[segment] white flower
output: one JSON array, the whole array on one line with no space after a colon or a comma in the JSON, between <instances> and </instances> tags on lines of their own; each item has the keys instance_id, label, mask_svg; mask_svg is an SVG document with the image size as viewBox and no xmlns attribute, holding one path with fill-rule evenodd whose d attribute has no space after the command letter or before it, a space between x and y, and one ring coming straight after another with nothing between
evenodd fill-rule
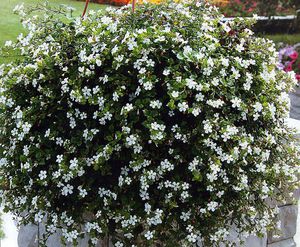
<instances>
[{"instance_id":1,"label":"white flower","mask_svg":"<svg viewBox=\"0 0 300 247\"><path fill-rule=\"evenodd\" d=\"M212 132L212 125L208 122L210 121L206 120L202 123L204 123L204 132L207 133L207 134Z\"/></svg>"},{"instance_id":2,"label":"white flower","mask_svg":"<svg viewBox=\"0 0 300 247\"><path fill-rule=\"evenodd\" d=\"M5 47L11 47L13 44L13 42L9 40L10 41L6 41L5 43Z\"/></svg>"},{"instance_id":3,"label":"white flower","mask_svg":"<svg viewBox=\"0 0 300 247\"><path fill-rule=\"evenodd\" d=\"M52 224L48 226L47 227L47 231L53 234L53 232L54 234L57 228Z\"/></svg>"},{"instance_id":4,"label":"white flower","mask_svg":"<svg viewBox=\"0 0 300 247\"><path fill-rule=\"evenodd\" d=\"M163 75L168 76L170 74L170 70L168 69L164 69L163 74Z\"/></svg>"},{"instance_id":5,"label":"white flower","mask_svg":"<svg viewBox=\"0 0 300 247\"><path fill-rule=\"evenodd\" d=\"M192 54L193 51L191 47L189 46L185 46L184 48L183 55L187 57Z\"/></svg>"},{"instance_id":6,"label":"white flower","mask_svg":"<svg viewBox=\"0 0 300 247\"><path fill-rule=\"evenodd\" d=\"M57 155L56 161L59 165L63 160L63 155Z\"/></svg>"},{"instance_id":7,"label":"white flower","mask_svg":"<svg viewBox=\"0 0 300 247\"><path fill-rule=\"evenodd\" d=\"M72 194L73 193L73 189L74 187L72 185L68 184L65 186L63 186L62 191L62 195L67 196L68 194Z\"/></svg>"},{"instance_id":8,"label":"white flower","mask_svg":"<svg viewBox=\"0 0 300 247\"><path fill-rule=\"evenodd\" d=\"M25 122L22 126L23 131L25 134L29 132L31 128L31 124L30 124L27 122Z\"/></svg>"},{"instance_id":9,"label":"white flower","mask_svg":"<svg viewBox=\"0 0 300 247\"><path fill-rule=\"evenodd\" d=\"M195 117L199 115L201 111L200 108L194 108L192 111L192 113Z\"/></svg>"},{"instance_id":10,"label":"white flower","mask_svg":"<svg viewBox=\"0 0 300 247\"><path fill-rule=\"evenodd\" d=\"M164 131L166 127L166 126L162 124L159 124L156 122L152 123L151 124L151 129L156 130Z\"/></svg>"},{"instance_id":11,"label":"white flower","mask_svg":"<svg viewBox=\"0 0 300 247\"><path fill-rule=\"evenodd\" d=\"M122 109L121 111L121 115L125 114L123 113L126 112L127 113L133 110L133 105L131 103L127 103Z\"/></svg>"},{"instance_id":12,"label":"white flower","mask_svg":"<svg viewBox=\"0 0 300 247\"><path fill-rule=\"evenodd\" d=\"M50 129L47 129L46 133L45 131L45 137L49 137L50 133Z\"/></svg>"},{"instance_id":13,"label":"white flower","mask_svg":"<svg viewBox=\"0 0 300 247\"><path fill-rule=\"evenodd\" d=\"M197 240L197 235L193 233L191 233L187 236L187 240L192 243L195 243Z\"/></svg>"},{"instance_id":14,"label":"white flower","mask_svg":"<svg viewBox=\"0 0 300 247\"><path fill-rule=\"evenodd\" d=\"M128 146L132 146L136 144L137 140L137 137L133 135L130 135L130 136L126 138L126 142Z\"/></svg>"},{"instance_id":15,"label":"white flower","mask_svg":"<svg viewBox=\"0 0 300 247\"><path fill-rule=\"evenodd\" d=\"M177 98L179 96L179 92L177 91L173 91L171 94L173 98Z\"/></svg>"},{"instance_id":16,"label":"white flower","mask_svg":"<svg viewBox=\"0 0 300 247\"><path fill-rule=\"evenodd\" d=\"M232 106L234 108L240 108L242 100L236 97L231 100Z\"/></svg>"},{"instance_id":17,"label":"white flower","mask_svg":"<svg viewBox=\"0 0 300 247\"><path fill-rule=\"evenodd\" d=\"M64 145L63 144L63 141L61 137L57 137L56 140L56 144L60 146Z\"/></svg>"},{"instance_id":18,"label":"white flower","mask_svg":"<svg viewBox=\"0 0 300 247\"><path fill-rule=\"evenodd\" d=\"M104 16L101 18L101 22L106 25L110 25L108 24L112 23L112 18L110 17Z\"/></svg>"},{"instance_id":19,"label":"white flower","mask_svg":"<svg viewBox=\"0 0 300 247\"><path fill-rule=\"evenodd\" d=\"M236 45L235 49L239 52L241 52L245 50L244 45L243 47L243 43L239 43L241 44Z\"/></svg>"},{"instance_id":20,"label":"white flower","mask_svg":"<svg viewBox=\"0 0 300 247\"><path fill-rule=\"evenodd\" d=\"M178 106L180 112L184 112L187 111L188 107L188 104L185 102L181 102L183 103L179 103Z\"/></svg>"},{"instance_id":21,"label":"white flower","mask_svg":"<svg viewBox=\"0 0 300 247\"><path fill-rule=\"evenodd\" d=\"M82 189L82 186L80 186L78 187L79 193L79 195L83 198L88 194L86 190L87 189Z\"/></svg>"},{"instance_id":22,"label":"white flower","mask_svg":"<svg viewBox=\"0 0 300 247\"><path fill-rule=\"evenodd\" d=\"M207 209L210 211L214 212L218 206L218 203L214 201L212 201L207 204Z\"/></svg>"},{"instance_id":23,"label":"white flower","mask_svg":"<svg viewBox=\"0 0 300 247\"><path fill-rule=\"evenodd\" d=\"M189 212L182 212L180 218L181 219L184 221L190 220L189 219L191 215L191 213Z\"/></svg>"},{"instance_id":24,"label":"white flower","mask_svg":"<svg viewBox=\"0 0 300 247\"><path fill-rule=\"evenodd\" d=\"M162 103L158 100L154 100L156 101L151 101L150 103L150 107L154 109L156 108L159 109L162 107Z\"/></svg>"},{"instance_id":25,"label":"white flower","mask_svg":"<svg viewBox=\"0 0 300 247\"><path fill-rule=\"evenodd\" d=\"M229 33L231 30L230 25L229 27L227 22L223 23L222 26L223 30L227 33Z\"/></svg>"},{"instance_id":26,"label":"white flower","mask_svg":"<svg viewBox=\"0 0 300 247\"><path fill-rule=\"evenodd\" d=\"M221 64L226 67L230 66L229 65L229 59L222 57L221 60Z\"/></svg>"},{"instance_id":27,"label":"white flower","mask_svg":"<svg viewBox=\"0 0 300 247\"><path fill-rule=\"evenodd\" d=\"M197 83L192 79L188 78L187 80L186 78L186 84L189 89L195 89L197 85Z\"/></svg>"},{"instance_id":28,"label":"white flower","mask_svg":"<svg viewBox=\"0 0 300 247\"><path fill-rule=\"evenodd\" d=\"M216 100L209 100L208 99L207 104L213 107L214 108L219 108L223 106L225 104L224 101L223 101L220 99Z\"/></svg>"},{"instance_id":29,"label":"white flower","mask_svg":"<svg viewBox=\"0 0 300 247\"><path fill-rule=\"evenodd\" d=\"M263 109L263 107L261 103L260 102L256 102L253 107L255 112L261 112Z\"/></svg>"},{"instance_id":30,"label":"white flower","mask_svg":"<svg viewBox=\"0 0 300 247\"><path fill-rule=\"evenodd\" d=\"M78 165L78 161L77 158L73 158L75 159L70 160L70 166L69 166L71 170L73 170L77 169Z\"/></svg>"},{"instance_id":31,"label":"white flower","mask_svg":"<svg viewBox=\"0 0 300 247\"><path fill-rule=\"evenodd\" d=\"M43 180L47 178L47 172L45 171L40 171L39 176L40 179Z\"/></svg>"},{"instance_id":32,"label":"white flower","mask_svg":"<svg viewBox=\"0 0 300 247\"><path fill-rule=\"evenodd\" d=\"M149 240L153 238L153 232L149 231L147 231L144 235L147 240Z\"/></svg>"},{"instance_id":33,"label":"white flower","mask_svg":"<svg viewBox=\"0 0 300 247\"><path fill-rule=\"evenodd\" d=\"M125 245L119 241L118 240L115 244L115 247L123 247Z\"/></svg>"},{"instance_id":34,"label":"white flower","mask_svg":"<svg viewBox=\"0 0 300 247\"><path fill-rule=\"evenodd\" d=\"M41 223L44 217L42 213L41 212L37 212L39 213L35 214L35 222Z\"/></svg>"},{"instance_id":35,"label":"white flower","mask_svg":"<svg viewBox=\"0 0 300 247\"><path fill-rule=\"evenodd\" d=\"M116 92L114 92L113 95L113 101L118 101L119 97L118 93Z\"/></svg>"}]
</instances>

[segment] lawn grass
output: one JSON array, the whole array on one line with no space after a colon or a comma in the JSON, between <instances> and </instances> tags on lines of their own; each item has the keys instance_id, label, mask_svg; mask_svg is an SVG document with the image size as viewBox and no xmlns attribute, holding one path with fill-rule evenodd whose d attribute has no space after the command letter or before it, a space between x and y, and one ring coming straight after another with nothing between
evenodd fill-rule
<instances>
[{"instance_id":1,"label":"lawn grass","mask_svg":"<svg viewBox=\"0 0 300 247\"><path fill-rule=\"evenodd\" d=\"M19 4L24 3L24 6L33 6L45 2L45 0L0 0L0 21L1 25L0 26L0 46L2 46L6 40L15 40L19 33L24 32L23 28L19 21L19 16L13 13L14 7ZM81 1L67 0L48 0L49 4L54 6L58 6L62 4L68 5L73 7L77 10L74 11L74 16L80 16L83 10L85 3ZM102 5L90 3L89 5L89 9L94 9L96 10L105 7Z\"/></svg>"},{"instance_id":2,"label":"lawn grass","mask_svg":"<svg viewBox=\"0 0 300 247\"><path fill-rule=\"evenodd\" d=\"M37 4L41 4L45 2L45 0L0 0L0 47L4 45L5 41L10 40L15 41L19 34L26 32L22 26L20 22L19 16L13 13L14 6L24 3L24 7L36 6ZM47 0L51 6L58 6L62 4L70 6L74 8L73 16L81 16L85 5L85 1L67 0ZM98 10L105 7L105 5L102 5L90 3L88 9ZM7 62L11 60L11 58L0 57L0 64Z\"/></svg>"},{"instance_id":3,"label":"lawn grass","mask_svg":"<svg viewBox=\"0 0 300 247\"><path fill-rule=\"evenodd\" d=\"M293 44L300 43L300 34L277 34L273 35L264 35L262 36L272 40L276 43L281 43L293 45Z\"/></svg>"}]
</instances>

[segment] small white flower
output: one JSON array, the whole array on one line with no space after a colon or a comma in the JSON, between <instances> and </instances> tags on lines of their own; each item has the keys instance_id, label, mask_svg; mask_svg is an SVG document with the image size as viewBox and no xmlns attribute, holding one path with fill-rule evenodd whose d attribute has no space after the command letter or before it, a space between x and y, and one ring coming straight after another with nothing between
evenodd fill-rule
<instances>
[{"instance_id":1,"label":"small white flower","mask_svg":"<svg viewBox=\"0 0 300 247\"><path fill-rule=\"evenodd\" d=\"M200 108L194 108L192 111L192 113L195 117L199 115L201 111Z\"/></svg>"},{"instance_id":2,"label":"small white flower","mask_svg":"<svg viewBox=\"0 0 300 247\"><path fill-rule=\"evenodd\" d=\"M231 100L232 106L234 108L240 108L242 100L236 97Z\"/></svg>"},{"instance_id":3,"label":"small white flower","mask_svg":"<svg viewBox=\"0 0 300 247\"><path fill-rule=\"evenodd\" d=\"M73 170L77 169L78 165L78 161L77 158L73 158L75 159L70 160L70 166L69 166L71 170Z\"/></svg>"},{"instance_id":4,"label":"small white flower","mask_svg":"<svg viewBox=\"0 0 300 247\"><path fill-rule=\"evenodd\" d=\"M57 155L56 161L59 165L63 160L63 155Z\"/></svg>"},{"instance_id":5,"label":"small white flower","mask_svg":"<svg viewBox=\"0 0 300 247\"><path fill-rule=\"evenodd\" d=\"M14 43L10 40L5 42L5 47L11 47L13 44Z\"/></svg>"},{"instance_id":6,"label":"small white flower","mask_svg":"<svg viewBox=\"0 0 300 247\"><path fill-rule=\"evenodd\" d=\"M156 108L159 109L162 107L162 103L158 100L154 100L156 101L151 101L150 103L150 107L154 109Z\"/></svg>"},{"instance_id":7,"label":"small white flower","mask_svg":"<svg viewBox=\"0 0 300 247\"><path fill-rule=\"evenodd\" d=\"M216 209L218 205L218 203L214 201L212 201L207 204L207 209L210 211L214 212Z\"/></svg>"},{"instance_id":8,"label":"small white flower","mask_svg":"<svg viewBox=\"0 0 300 247\"><path fill-rule=\"evenodd\" d=\"M42 213L41 212L37 212L39 213L35 214L35 222L41 223L44 217Z\"/></svg>"},{"instance_id":9,"label":"small white flower","mask_svg":"<svg viewBox=\"0 0 300 247\"><path fill-rule=\"evenodd\" d=\"M256 102L253 107L254 107L254 111L257 112L261 112L263 109L263 107L261 103L260 102Z\"/></svg>"},{"instance_id":10,"label":"small white flower","mask_svg":"<svg viewBox=\"0 0 300 247\"><path fill-rule=\"evenodd\" d=\"M43 180L47 178L47 172L45 171L40 171L39 176L40 179Z\"/></svg>"},{"instance_id":11,"label":"small white flower","mask_svg":"<svg viewBox=\"0 0 300 247\"><path fill-rule=\"evenodd\" d=\"M189 219L191 215L191 213L189 212L182 212L180 218L181 219L184 221L190 220Z\"/></svg>"},{"instance_id":12,"label":"small white flower","mask_svg":"<svg viewBox=\"0 0 300 247\"><path fill-rule=\"evenodd\" d=\"M163 75L168 76L170 74L170 70L168 69L164 69L163 74Z\"/></svg>"},{"instance_id":13,"label":"small white flower","mask_svg":"<svg viewBox=\"0 0 300 247\"><path fill-rule=\"evenodd\" d=\"M88 194L86 189L83 189L82 186L80 186L78 187L79 193L79 195L83 198Z\"/></svg>"},{"instance_id":14,"label":"small white flower","mask_svg":"<svg viewBox=\"0 0 300 247\"><path fill-rule=\"evenodd\" d=\"M72 185L68 184L65 186L63 186L62 191L62 195L67 196L68 194L72 194L73 193L73 189L74 187Z\"/></svg>"},{"instance_id":15,"label":"small white flower","mask_svg":"<svg viewBox=\"0 0 300 247\"><path fill-rule=\"evenodd\" d=\"M188 78L187 80L186 78L186 86L190 89L195 89L197 85L197 83L192 79Z\"/></svg>"},{"instance_id":16,"label":"small white flower","mask_svg":"<svg viewBox=\"0 0 300 247\"><path fill-rule=\"evenodd\" d=\"M147 231L144 235L147 240L149 240L153 238L153 232L149 231Z\"/></svg>"},{"instance_id":17,"label":"small white flower","mask_svg":"<svg viewBox=\"0 0 300 247\"><path fill-rule=\"evenodd\" d=\"M119 241L118 240L115 244L115 247L124 247L124 244Z\"/></svg>"},{"instance_id":18,"label":"small white flower","mask_svg":"<svg viewBox=\"0 0 300 247\"><path fill-rule=\"evenodd\" d=\"M181 102L183 103L179 103L178 106L180 112L184 112L187 111L188 107L188 104L185 102Z\"/></svg>"},{"instance_id":19,"label":"small white flower","mask_svg":"<svg viewBox=\"0 0 300 247\"><path fill-rule=\"evenodd\" d=\"M128 146L132 146L136 144L137 140L137 137L133 135L128 136L130 137L126 137L126 142Z\"/></svg>"},{"instance_id":20,"label":"small white flower","mask_svg":"<svg viewBox=\"0 0 300 247\"><path fill-rule=\"evenodd\" d=\"M193 233L192 233L187 236L187 240L192 243L195 243L197 240L197 235Z\"/></svg>"},{"instance_id":21,"label":"small white flower","mask_svg":"<svg viewBox=\"0 0 300 247\"><path fill-rule=\"evenodd\" d=\"M171 94L173 98L177 98L179 96L179 92L177 91L173 91Z\"/></svg>"}]
</instances>

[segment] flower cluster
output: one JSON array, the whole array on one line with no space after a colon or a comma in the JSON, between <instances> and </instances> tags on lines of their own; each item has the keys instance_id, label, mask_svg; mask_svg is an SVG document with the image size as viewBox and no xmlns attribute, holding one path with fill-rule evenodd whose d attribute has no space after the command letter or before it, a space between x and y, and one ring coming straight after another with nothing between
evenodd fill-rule
<instances>
[{"instance_id":1,"label":"flower cluster","mask_svg":"<svg viewBox=\"0 0 300 247\"><path fill-rule=\"evenodd\" d=\"M293 12L295 13L299 6L299 0L268 0L266 3L266 0L209 0L213 3L220 7L221 12L228 16L251 16L255 14L266 16L280 15L284 15Z\"/></svg>"},{"instance_id":2,"label":"flower cluster","mask_svg":"<svg viewBox=\"0 0 300 247\"><path fill-rule=\"evenodd\" d=\"M228 0L227 3L219 4L221 3L216 2L216 5L220 7L220 11L226 16L228 17L237 16L252 16L252 15L257 13L258 12L257 7L258 4L256 0Z\"/></svg>"},{"instance_id":3,"label":"flower cluster","mask_svg":"<svg viewBox=\"0 0 300 247\"><path fill-rule=\"evenodd\" d=\"M279 50L279 61L278 68L287 72L289 72L293 71L297 74L295 76L298 81L300 82L300 56L299 58L300 43L293 46L288 46L283 48Z\"/></svg>"},{"instance_id":4,"label":"flower cluster","mask_svg":"<svg viewBox=\"0 0 300 247\"><path fill-rule=\"evenodd\" d=\"M101 239L110 237L116 247L151 246L219 246L219 242L241 241L250 234L263 234L272 226L277 210L269 206L266 197L282 200L297 181L298 169L297 148L292 137L292 132L285 124L289 102L287 93L296 83L294 74L276 70L277 52L272 41L255 37L250 29L252 20L235 20L224 22L215 8L195 1L188 3L143 4L132 14L130 6L89 13L85 18L65 19L48 13L44 18L31 15L18 8L24 19L23 23L28 29L28 35L19 35L17 43L7 42L6 51L21 55L18 60L0 67L0 144L1 198L4 208L18 216L20 223L41 222L45 224L45 238L57 231L62 233L63 241L76 244L77 239L88 236L92 247ZM232 226L238 230L239 238L232 240L229 235Z\"/></svg>"}]
</instances>

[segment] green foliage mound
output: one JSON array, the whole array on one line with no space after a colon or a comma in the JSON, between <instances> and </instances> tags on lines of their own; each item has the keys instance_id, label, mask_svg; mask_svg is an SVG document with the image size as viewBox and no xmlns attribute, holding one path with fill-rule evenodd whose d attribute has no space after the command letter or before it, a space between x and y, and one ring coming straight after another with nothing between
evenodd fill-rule
<instances>
[{"instance_id":1,"label":"green foliage mound","mask_svg":"<svg viewBox=\"0 0 300 247\"><path fill-rule=\"evenodd\" d=\"M277 210L266 203L268 196L281 201L297 181L298 168L297 151L289 130L284 123L288 113L288 92L296 83L293 74L276 70L276 52L272 41L254 37L250 29L251 21L222 21L222 16L212 7L194 2L181 4L169 3L158 5L145 4L138 7L134 14L129 7L90 13L85 19L60 20L48 13L45 17L33 17L29 19L22 8L17 8L23 18L23 23L29 30L28 36L20 36L17 43L6 42L6 52L20 52L21 58L0 68L0 150L1 192L4 208L21 217L21 223L44 222L46 226L46 237L61 229L64 242L76 243L79 237L90 236L90 245L109 235L117 247L130 246L217 246L220 241L231 245L251 234L263 234L273 225ZM228 237L232 226L239 232L239 238L232 240Z\"/></svg>"}]
</instances>

